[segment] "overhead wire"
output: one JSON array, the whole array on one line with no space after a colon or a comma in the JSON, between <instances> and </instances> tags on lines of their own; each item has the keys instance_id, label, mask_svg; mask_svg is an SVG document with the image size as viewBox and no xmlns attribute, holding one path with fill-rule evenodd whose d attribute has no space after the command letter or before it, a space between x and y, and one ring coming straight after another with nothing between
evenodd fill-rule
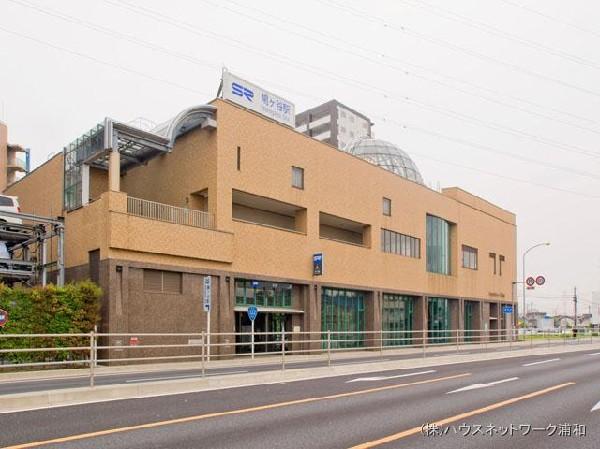
<instances>
[{"instance_id":1,"label":"overhead wire","mask_svg":"<svg viewBox=\"0 0 600 449\"><path fill-rule=\"evenodd\" d=\"M129 73L149 79L153 81L162 83L191 92L206 95L210 95L208 93L196 90L168 80L148 75L144 72L130 69L126 67L103 60L99 58L95 57L41 40L0 26L0 30L12 35L27 39L41 45L47 46L56 50L62 51L77 57ZM574 191L544 184L532 182L528 180L507 176L452 162L433 158L427 155L417 153L420 157L444 164L450 165L517 182L524 183L538 187L558 191L588 198L599 199L600 196L586 194L586 193ZM393 120L383 117L383 119L392 124L406 129L407 126L398 123ZM440 137L447 137L440 134L437 135Z\"/></svg>"},{"instance_id":2,"label":"overhead wire","mask_svg":"<svg viewBox=\"0 0 600 449\"><path fill-rule=\"evenodd\" d=\"M469 87L490 92L494 95L512 99L521 102L529 103L535 107L547 109L555 113L572 114L539 105L539 104L493 90L422 66L383 54L376 50L363 47L335 36L324 33L319 30L285 19L279 18L249 5L243 5L244 11L237 10L224 4L229 3L240 7L241 5L231 0L223 0L216 2L209 0L199 0L204 3L274 28L282 30L331 49L358 57L371 63L397 71L405 75L450 89L470 96L544 119L549 120L599 135L600 131L574 122L542 113L492 97L460 87L433 77L414 72L406 68L384 62L387 59L398 61L405 66L416 67L420 70L430 72L436 76L469 85ZM367 53L366 55L347 48L337 46L321 39L314 38L314 34L337 41ZM310 32L311 34L299 33L284 27L280 23L287 23ZM275 18L276 22L261 19L244 12L248 10L255 11L264 16ZM584 120L590 123L597 123L592 120L578 116L575 116L580 120ZM378 57L367 56L377 54Z\"/></svg>"},{"instance_id":3,"label":"overhead wire","mask_svg":"<svg viewBox=\"0 0 600 449\"><path fill-rule=\"evenodd\" d=\"M420 40L458 52L472 57L499 65L516 72L520 73L578 91L582 93L600 98L600 92L592 89L557 78L552 77L543 73L523 67L513 63L502 60L484 53L479 52L445 40L437 38L415 30L404 25L396 25L380 17L370 14L366 11L357 9L346 4L341 4L333 0L320 0L320 2L333 8L370 21L391 30L415 37Z\"/></svg>"},{"instance_id":4,"label":"overhead wire","mask_svg":"<svg viewBox=\"0 0 600 449\"><path fill-rule=\"evenodd\" d=\"M174 18L150 8L134 4L125 0L104 0L105 3L125 8L133 12L187 31L196 34L214 39L230 42L235 46L241 46L256 53L262 54L279 62L283 61L298 69L350 85L371 93L375 93L388 101L393 100L412 104L419 107L435 111L443 115L450 116L456 119L473 123L501 132L515 136L528 139L540 144L575 153L596 158L600 157L600 153L583 148L576 145L572 145L539 136L507 126L488 122L472 116L421 100L384 89L356 79L343 76L336 72L327 71L309 64L296 61L286 56L262 50L235 39L212 32L200 31L192 25L184 21Z\"/></svg>"}]
</instances>

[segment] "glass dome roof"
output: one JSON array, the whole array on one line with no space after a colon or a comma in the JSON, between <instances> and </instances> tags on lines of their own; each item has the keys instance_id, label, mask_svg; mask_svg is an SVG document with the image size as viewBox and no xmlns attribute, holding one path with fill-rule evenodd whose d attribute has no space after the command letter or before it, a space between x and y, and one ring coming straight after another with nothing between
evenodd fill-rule
<instances>
[{"instance_id":1,"label":"glass dome roof","mask_svg":"<svg viewBox=\"0 0 600 449\"><path fill-rule=\"evenodd\" d=\"M394 173L407 179L423 184L423 179L417 167L408 154L403 150L397 146L389 142L383 140L367 137L363 137L350 142L343 150L371 163Z\"/></svg>"}]
</instances>

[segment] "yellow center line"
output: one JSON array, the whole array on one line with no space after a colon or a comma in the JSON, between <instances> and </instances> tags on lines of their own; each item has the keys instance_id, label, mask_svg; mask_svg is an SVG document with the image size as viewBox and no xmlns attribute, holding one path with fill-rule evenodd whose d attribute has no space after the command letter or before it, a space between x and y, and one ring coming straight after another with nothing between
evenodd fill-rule
<instances>
[{"instance_id":1,"label":"yellow center line","mask_svg":"<svg viewBox=\"0 0 600 449\"><path fill-rule=\"evenodd\" d=\"M503 407L513 404L520 401L533 398L575 384L575 382L568 382L537 391L518 397L513 398L489 405L481 408L442 419L428 424L442 426L477 415L481 414ZM348 449L369 449L384 444L396 441L400 439L414 435L422 432L422 425L394 434L385 437L380 439L364 443L354 446Z\"/></svg>"},{"instance_id":2,"label":"yellow center line","mask_svg":"<svg viewBox=\"0 0 600 449\"><path fill-rule=\"evenodd\" d=\"M249 413L325 400L330 400L372 393L388 390L397 389L409 386L426 384L465 377L471 375L471 373L464 373L455 375L425 380L385 386L319 397L306 398L290 401L259 406L243 409L221 412L217 412L156 422L132 426L122 427L75 435L41 441L25 443L6 447L3 449L21 449L32 448L50 444L64 443L141 429L147 429L201 420L210 418Z\"/></svg>"}]
</instances>

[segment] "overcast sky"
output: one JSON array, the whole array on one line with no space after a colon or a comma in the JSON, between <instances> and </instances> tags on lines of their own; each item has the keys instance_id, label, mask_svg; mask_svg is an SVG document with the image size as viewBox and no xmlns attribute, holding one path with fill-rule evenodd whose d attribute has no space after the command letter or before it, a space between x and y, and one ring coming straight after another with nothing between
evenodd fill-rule
<instances>
[{"instance_id":1,"label":"overcast sky","mask_svg":"<svg viewBox=\"0 0 600 449\"><path fill-rule=\"evenodd\" d=\"M533 250L527 258L528 275L545 274L548 284L527 294L536 308L553 313L572 313L571 291L576 284L584 311L588 309L592 290L600 290L600 113L600 28L600 3L592 0L452 0L374 0L369 2L350 0L309 0L294 2L262 0L143 0L0 0L0 119L9 125L9 140L31 148L34 167L107 116L128 122L138 118L160 123L188 106L204 103L216 95L222 66L294 102L297 112L333 98L368 115L375 123L375 136L394 142L410 153L431 187L459 186L518 214L518 254L537 242L551 241L551 246Z\"/></svg>"}]
</instances>

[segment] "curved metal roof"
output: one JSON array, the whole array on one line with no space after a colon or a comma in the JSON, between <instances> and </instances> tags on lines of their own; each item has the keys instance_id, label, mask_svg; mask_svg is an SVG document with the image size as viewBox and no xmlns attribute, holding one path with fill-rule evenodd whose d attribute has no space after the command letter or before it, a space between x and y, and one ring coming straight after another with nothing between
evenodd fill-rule
<instances>
[{"instance_id":1,"label":"curved metal roof","mask_svg":"<svg viewBox=\"0 0 600 449\"><path fill-rule=\"evenodd\" d=\"M212 121L213 126L217 126L214 122L214 116L217 109L214 105L197 105L184 110L173 118L155 127L151 132L158 135L169 139L169 145L172 149L176 139L205 122Z\"/></svg>"}]
</instances>

